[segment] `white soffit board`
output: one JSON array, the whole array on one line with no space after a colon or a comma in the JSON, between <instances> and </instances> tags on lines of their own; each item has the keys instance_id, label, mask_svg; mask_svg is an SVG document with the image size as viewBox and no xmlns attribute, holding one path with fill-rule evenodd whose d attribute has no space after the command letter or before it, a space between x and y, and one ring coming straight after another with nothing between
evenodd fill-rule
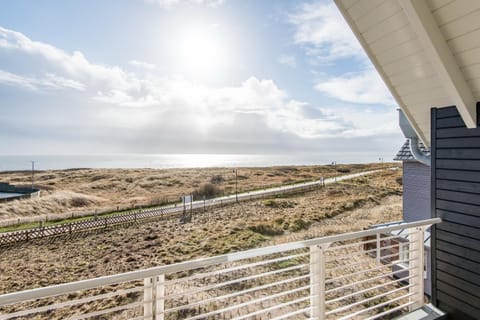
<instances>
[{"instance_id":1,"label":"white soffit board","mask_svg":"<svg viewBox=\"0 0 480 320\"><path fill-rule=\"evenodd\" d=\"M337 6L387 86L393 96L424 143L428 146L430 141L430 108L435 107L443 107L456 105L467 127L476 127L476 101L480 100L480 1L476 0L389 0L334 0Z\"/></svg>"}]
</instances>

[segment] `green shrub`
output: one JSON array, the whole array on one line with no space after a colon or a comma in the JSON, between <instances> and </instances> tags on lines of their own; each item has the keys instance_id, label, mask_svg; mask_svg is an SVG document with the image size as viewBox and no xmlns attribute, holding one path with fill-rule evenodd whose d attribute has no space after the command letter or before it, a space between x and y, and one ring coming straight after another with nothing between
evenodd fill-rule
<instances>
[{"instance_id":1,"label":"green shrub","mask_svg":"<svg viewBox=\"0 0 480 320\"><path fill-rule=\"evenodd\" d=\"M222 194L223 194L223 190L217 186L211 183L203 183L205 184L201 184L198 188L193 191L193 195L195 199L203 199L204 196L207 199L213 198Z\"/></svg>"},{"instance_id":2,"label":"green shrub","mask_svg":"<svg viewBox=\"0 0 480 320\"><path fill-rule=\"evenodd\" d=\"M220 184L224 182L225 181L222 175L215 175L211 177L210 182L212 184Z\"/></svg>"}]
</instances>

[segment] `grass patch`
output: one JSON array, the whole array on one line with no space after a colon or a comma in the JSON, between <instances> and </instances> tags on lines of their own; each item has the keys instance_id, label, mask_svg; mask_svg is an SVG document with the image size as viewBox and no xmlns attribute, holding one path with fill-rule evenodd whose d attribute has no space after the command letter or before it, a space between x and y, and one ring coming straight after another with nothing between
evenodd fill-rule
<instances>
[{"instance_id":1,"label":"grass patch","mask_svg":"<svg viewBox=\"0 0 480 320\"><path fill-rule=\"evenodd\" d=\"M274 225L263 224L259 224L257 225L249 226L248 229L256 233L266 236L273 236L282 235L285 231L279 227Z\"/></svg>"},{"instance_id":2,"label":"grass patch","mask_svg":"<svg viewBox=\"0 0 480 320\"><path fill-rule=\"evenodd\" d=\"M311 222L308 222L302 219L297 219L290 223L289 226L289 230L293 232L296 232L307 229L311 224Z\"/></svg>"}]
</instances>

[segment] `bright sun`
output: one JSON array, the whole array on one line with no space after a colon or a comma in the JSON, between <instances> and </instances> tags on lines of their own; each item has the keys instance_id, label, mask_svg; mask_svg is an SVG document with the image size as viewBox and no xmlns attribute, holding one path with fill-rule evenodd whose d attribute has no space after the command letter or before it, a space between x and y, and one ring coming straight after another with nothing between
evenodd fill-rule
<instances>
[{"instance_id":1,"label":"bright sun","mask_svg":"<svg viewBox=\"0 0 480 320\"><path fill-rule=\"evenodd\" d=\"M206 28L198 28L190 27L177 34L177 38L174 40L176 44L175 52L176 56L177 67L183 74L191 76L198 79L218 78L226 68L229 60L228 48L219 31L217 26L211 26Z\"/></svg>"}]
</instances>

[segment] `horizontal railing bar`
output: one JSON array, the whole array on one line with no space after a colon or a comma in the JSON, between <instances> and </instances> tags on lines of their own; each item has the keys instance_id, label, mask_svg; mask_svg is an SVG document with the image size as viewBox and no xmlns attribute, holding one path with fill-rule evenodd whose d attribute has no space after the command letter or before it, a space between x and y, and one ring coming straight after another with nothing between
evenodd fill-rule
<instances>
[{"instance_id":1,"label":"horizontal railing bar","mask_svg":"<svg viewBox=\"0 0 480 320\"><path fill-rule=\"evenodd\" d=\"M331 246L324 250L328 252L336 251L349 248L349 247L353 247L370 243L375 243L378 241L380 242L399 238L401 239L405 239L404 237L397 235L392 235L394 236L382 237L377 240L376 238L371 240L363 241L356 242L345 245L337 246ZM409 241L405 241L406 243Z\"/></svg>"},{"instance_id":2,"label":"horizontal railing bar","mask_svg":"<svg viewBox=\"0 0 480 320\"><path fill-rule=\"evenodd\" d=\"M308 279L311 275L305 275L295 278L291 278L284 280L260 286L247 289L233 293L200 301L186 305L184 305L168 309L164 312L172 312L184 309L193 307L211 302L225 299L240 295L247 293L256 291L284 284L301 280Z\"/></svg>"},{"instance_id":3,"label":"horizontal railing bar","mask_svg":"<svg viewBox=\"0 0 480 320\"><path fill-rule=\"evenodd\" d=\"M360 265L369 263L373 263L375 261L366 260L364 261L362 261L350 264L343 265L332 268L327 268L326 272L327 271L331 272L336 271L340 269L349 268L355 267Z\"/></svg>"},{"instance_id":4,"label":"horizontal railing bar","mask_svg":"<svg viewBox=\"0 0 480 320\"><path fill-rule=\"evenodd\" d=\"M270 300L288 295L296 292L308 290L310 289L310 285L309 285L294 289L288 291L275 294L241 303L224 308L216 310L206 313L192 317L188 318L189 320L193 320L205 318L221 313L226 312L237 309L254 304Z\"/></svg>"},{"instance_id":5,"label":"horizontal railing bar","mask_svg":"<svg viewBox=\"0 0 480 320\"><path fill-rule=\"evenodd\" d=\"M363 293L385 287L388 285L392 285L406 280L409 280L415 277L415 275L411 275L411 276L399 278L400 279L389 281L391 282L384 283L371 287L348 294L337 298L331 299L325 301L326 304L334 303Z\"/></svg>"},{"instance_id":6,"label":"horizontal railing bar","mask_svg":"<svg viewBox=\"0 0 480 320\"><path fill-rule=\"evenodd\" d=\"M417 293L408 293L408 294L395 298L392 299L388 301L378 304L368 308L363 309L343 317L342 317L337 320L345 320L350 319L358 315L375 309L392 303L396 301L404 299L416 294Z\"/></svg>"},{"instance_id":7,"label":"horizontal railing bar","mask_svg":"<svg viewBox=\"0 0 480 320\"><path fill-rule=\"evenodd\" d=\"M68 318L70 320L78 320L95 317L100 315L114 312L122 310L129 309L140 306L141 306L145 305L143 301L139 301L141 302L137 302L125 305L115 307L101 310L99 311L86 314Z\"/></svg>"},{"instance_id":8,"label":"horizontal railing bar","mask_svg":"<svg viewBox=\"0 0 480 320\"><path fill-rule=\"evenodd\" d=\"M346 275L328 279L325 283L328 284L335 281L342 279L369 272L380 270L384 268L388 268L396 265L400 262L399 261L394 261L394 262L387 264L382 264L381 266L365 270L361 270L357 272L351 273ZM413 258L406 260L402 260L401 262L410 262L416 260L415 258Z\"/></svg>"},{"instance_id":9,"label":"horizontal railing bar","mask_svg":"<svg viewBox=\"0 0 480 320\"><path fill-rule=\"evenodd\" d=\"M160 275L173 273L195 269L230 262L261 256L304 248L316 245L349 240L379 233L387 233L395 230L418 227L424 227L441 222L440 217L426 220L413 222L391 226L354 232L345 234L335 235L319 238L255 249L213 257L183 262L175 264L162 266L141 270L97 278L56 285L52 286L10 293L0 296L0 306L36 299L54 296L75 291L90 289L102 286L142 279Z\"/></svg>"},{"instance_id":10,"label":"horizontal railing bar","mask_svg":"<svg viewBox=\"0 0 480 320\"><path fill-rule=\"evenodd\" d=\"M129 319L130 320L139 320L152 319L152 316L151 315L147 316L149 315L145 316L141 316Z\"/></svg>"},{"instance_id":11,"label":"horizontal railing bar","mask_svg":"<svg viewBox=\"0 0 480 320\"><path fill-rule=\"evenodd\" d=\"M267 272L246 277L235 279L203 287L198 287L195 289L181 292L167 296L168 299L174 298L180 296L184 296L186 295L209 290L228 285L238 283L244 281L250 280L266 276L280 273L288 271L291 271L304 268L309 264L303 264L299 265Z\"/></svg>"},{"instance_id":12,"label":"horizontal railing bar","mask_svg":"<svg viewBox=\"0 0 480 320\"><path fill-rule=\"evenodd\" d=\"M189 280L193 280L213 275L216 275L229 272L243 269L272 263L277 262L294 259L300 257L304 257L309 255L309 253L302 253L304 254L299 254L288 256L258 262L236 266L229 268L224 269L216 270L187 277L165 281L164 284L167 285L175 284L180 282L184 282Z\"/></svg>"},{"instance_id":13,"label":"horizontal railing bar","mask_svg":"<svg viewBox=\"0 0 480 320\"><path fill-rule=\"evenodd\" d=\"M396 253L384 256L380 256L380 259L383 259L395 257L400 255L400 251L399 253ZM419 251L419 249L412 249L410 250L405 250L402 252L407 253Z\"/></svg>"},{"instance_id":14,"label":"horizontal railing bar","mask_svg":"<svg viewBox=\"0 0 480 320\"><path fill-rule=\"evenodd\" d=\"M294 304L304 302L302 301L310 300L310 295L306 297L295 300L287 302L277 305L267 308L257 311L238 317L232 318L235 320L240 320L244 319L260 314L284 307Z\"/></svg>"},{"instance_id":15,"label":"horizontal railing bar","mask_svg":"<svg viewBox=\"0 0 480 320\"><path fill-rule=\"evenodd\" d=\"M371 239L373 240L360 241L343 245L334 246L330 246L324 250L326 253L328 252L340 250L344 249L348 249L348 248L366 244L369 243L374 243L378 240L374 239Z\"/></svg>"},{"instance_id":16,"label":"horizontal railing bar","mask_svg":"<svg viewBox=\"0 0 480 320\"><path fill-rule=\"evenodd\" d=\"M362 261L355 263L351 264L347 264L339 266L332 268L327 268L327 270L331 272L334 271L345 268L349 267L353 267L364 264L368 263L372 263L374 261L370 261L366 260L367 261ZM392 254L383 256L379 256L379 259L385 259L393 257L398 256L401 254L399 253L396 253ZM402 252L414 252L419 250L417 249L413 249L411 250L406 250ZM377 258L372 258L372 260L375 259Z\"/></svg>"},{"instance_id":17,"label":"horizontal railing bar","mask_svg":"<svg viewBox=\"0 0 480 320\"><path fill-rule=\"evenodd\" d=\"M358 281L342 286L327 290L325 293L327 294L340 290L371 281L376 280L395 275L396 274L402 272L414 270L416 268L409 268L407 269L403 269L384 274L374 277Z\"/></svg>"},{"instance_id":18,"label":"horizontal railing bar","mask_svg":"<svg viewBox=\"0 0 480 320\"><path fill-rule=\"evenodd\" d=\"M380 246L378 249L376 248L368 250L358 250L354 252L343 255L337 256L329 256L329 259L326 259L326 262L336 261L342 259L348 258L354 256L363 254L367 254L377 252L377 250L386 250L398 247L399 248L400 248L400 244L405 244L414 243L418 241L413 241L415 242L409 242L399 243L394 245L388 246ZM381 254L379 258L382 258Z\"/></svg>"},{"instance_id":19,"label":"horizontal railing bar","mask_svg":"<svg viewBox=\"0 0 480 320\"><path fill-rule=\"evenodd\" d=\"M280 316L273 318L269 319L272 320L282 320L298 314L305 312L309 312L311 308L309 307L302 309L291 312L285 315Z\"/></svg>"},{"instance_id":20,"label":"horizontal railing bar","mask_svg":"<svg viewBox=\"0 0 480 320\"><path fill-rule=\"evenodd\" d=\"M39 313L47 311L54 309L58 309L75 305L80 304L88 303L88 302L100 300L105 299L112 297L130 293L143 291L145 289L142 287L136 287L131 289L121 290L99 295L96 295L84 298L53 304L20 311L6 315L2 315L0 318L3 320L9 319L11 318L23 316L34 313Z\"/></svg>"},{"instance_id":21,"label":"horizontal railing bar","mask_svg":"<svg viewBox=\"0 0 480 320\"><path fill-rule=\"evenodd\" d=\"M378 250L382 251L398 247L399 249L401 244L407 244L407 245L416 243L419 241L411 241L409 242L405 242L399 243L394 245L381 247L368 250L364 250L355 252L340 256L336 257L337 256L331 256L330 259L327 259L326 262L330 262L362 254L374 253ZM385 258L390 256L383 256L380 254L379 258ZM402 252L410 252L409 250L405 250ZM398 255L399 253L397 254L392 254L394 255Z\"/></svg>"},{"instance_id":22,"label":"horizontal railing bar","mask_svg":"<svg viewBox=\"0 0 480 320\"><path fill-rule=\"evenodd\" d=\"M415 301L410 301L404 304L393 308L383 312L375 315L364 320L372 320L377 319L393 312L400 310L409 306L417 302Z\"/></svg>"},{"instance_id":23,"label":"horizontal railing bar","mask_svg":"<svg viewBox=\"0 0 480 320\"><path fill-rule=\"evenodd\" d=\"M152 317L153 316L149 315L144 316L146 315L142 316L141 316L129 319L130 320L139 320L152 319Z\"/></svg>"},{"instance_id":24,"label":"horizontal railing bar","mask_svg":"<svg viewBox=\"0 0 480 320\"><path fill-rule=\"evenodd\" d=\"M327 312L326 311L326 315L334 314L340 312L344 311L361 304L389 295L399 291L406 290L413 287L417 286L419 285L409 285L409 286L398 288L378 295L362 300L355 302L351 304L340 307Z\"/></svg>"}]
</instances>

